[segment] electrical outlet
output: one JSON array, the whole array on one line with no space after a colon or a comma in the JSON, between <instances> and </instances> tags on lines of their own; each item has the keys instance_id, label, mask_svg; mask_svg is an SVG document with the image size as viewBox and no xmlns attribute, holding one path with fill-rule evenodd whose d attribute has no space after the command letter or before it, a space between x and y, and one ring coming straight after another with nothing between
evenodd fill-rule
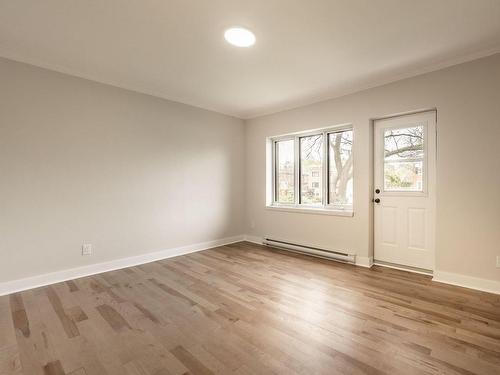
<instances>
[{"instance_id":1,"label":"electrical outlet","mask_svg":"<svg viewBox=\"0 0 500 375\"><path fill-rule=\"evenodd\" d=\"M83 244L82 247L82 256L85 256L92 255L92 244Z\"/></svg>"},{"instance_id":2,"label":"electrical outlet","mask_svg":"<svg viewBox=\"0 0 500 375\"><path fill-rule=\"evenodd\" d=\"M500 256L497 256L496 261L496 267L499 268L500 268Z\"/></svg>"}]
</instances>

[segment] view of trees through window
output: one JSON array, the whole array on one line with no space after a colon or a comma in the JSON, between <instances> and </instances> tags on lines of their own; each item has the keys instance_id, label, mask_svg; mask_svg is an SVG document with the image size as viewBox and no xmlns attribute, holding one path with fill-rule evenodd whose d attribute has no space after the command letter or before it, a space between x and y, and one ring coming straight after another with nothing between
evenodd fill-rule
<instances>
[{"instance_id":1,"label":"view of trees through window","mask_svg":"<svg viewBox=\"0 0 500 375\"><path fill-rule=\"evenodd\" d=\"M294 195L294 141L292 138L291 140L287 140L276 142L276 185L277 195L276 200L280 203L293 204L295 200Z\"/></svg>"},{"instance_id":2,"label":"view of trees through window","mask_svg":"<svg viewBox=\"0 0 500 375\"><path fill-rule=\"evenodd\" d=\"M416 126L414 127L384 130L384 189L387 191L423 191L423 171L424 149L424 130L423 126Z\"/></svg>"},{"instance_id":3,"label":"view of trees through window","mask_svg":"<svg viewBox=\"0 0 500 375\"><path fill-rule=\"evenodd\" d=\"M322 204L322 169L323 147L323 135L319 134L300 138L300 150L301 156L300 160L301 182L301 198L300 203L313 205Z\"/></svg>"},{"instance_id":4,"label":"view of trees through window","mask_svg":"<svg viewBox=\"0 0 500 375\"><path fill-rule=\"evenodd\" d=\"M352 154L353 130L334 133L329 134L329 194L329 203L336 205L353 205L353 156Z\"/></svg>"},{"instance_id":5,"label":"view of trees through window","mask_svg":"<svg viewBox=\"0 0 500 375\"><path fill-rule=\"evenodd\" d=\"M298 199L299 204L322 206L330 205L342 208L352 208L353 200L353 157L352 153L353 137L353 131L349 129L340 131L330 132L324 131L320 133L306 136L296 136L291 139L275 141L275 163L274 167L275 181L275 202L285 204L295 204ZM300 164L295 166L295 146L299 152L298 159ZM295 170L300 167L299 184L295 180ZM323 171L326 162L328 173L326 177ZM327 197L323 196L323 191L327 192Z\"/></svg>"}]
</instances>

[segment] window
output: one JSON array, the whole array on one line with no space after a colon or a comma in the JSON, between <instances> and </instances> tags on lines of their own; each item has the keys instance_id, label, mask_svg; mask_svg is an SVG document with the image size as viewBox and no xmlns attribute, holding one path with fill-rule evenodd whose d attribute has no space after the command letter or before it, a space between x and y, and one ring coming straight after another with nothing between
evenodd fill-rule
<instances>
[{"instance_id":1,"label":"window","mask_svg":"<svg viewBox=\"0 0 500 375\"><path fill-rule=\"evenodd\" d=\"M392 129L385 130L384 135L384 191L399 191L422 192L423 188L424 143L424 126L415 126L415 127Z\"/></svg>"},{"instance_id":2,"label":"window","mask_svg":"<svg viewBox=\"0 0 500 375\"><path fill-rule=\"evenodd\" d=\"M329 154L329 185L328 189L329 195L329 203L335 205L352 207L353 201L353 162L352 153L353 133L352 129L347 131L332 133L328 134Z\"/></svg>"},{"instance_id":3,"label":"window","mask_svg":"<svg viewBox=\"0 0 500 375\"><path fill-rule=\"evenodd\" d=\"M317 182L317 187L315 187L315 179L321 181L321 177L314 177L313 174L318 174L322 170L323 146L323 134L300 138L300 180L300 203L312 205L322 205L322 190Z\"/></svg>"},{"instance_id":4,"label":"window","mask_svg":"<svg viewBox=\"0 0 500 375\"><path fill-rule=\"evenodd\" d=\"M294 139L289 140L279 141L275 143L276 151L276 201L280 203L294 203L295 199L294 186Z\"/></svg>"},{"instance_id":5,"label":"window","mask_svg":"<svg viewBox=\"0 0 500 375\"><path fill-rule=\"evenodd\" d=\"M344 126L311 132L287 135L270 139L273 151L272 164L272 174L273 198L270 206L283 208L324 210L352 212L353 202L353 128Z\"/></svg>"}]
</instances>

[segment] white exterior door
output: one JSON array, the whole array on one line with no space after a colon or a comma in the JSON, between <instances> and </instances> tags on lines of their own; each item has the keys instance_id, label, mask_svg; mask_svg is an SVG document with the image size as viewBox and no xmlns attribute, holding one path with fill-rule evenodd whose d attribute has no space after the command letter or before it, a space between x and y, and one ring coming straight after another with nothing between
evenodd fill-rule
<instances>
[{"instance_id":1,"label":"white exterior door","mask_svg":"<svg viewBox=\"0 0 500 375\"><path fill-rule=\"evenodd\" d=\"M435 210L436 128L436 111L419 113L378 120L374 124L374 239L374 255L375 261L432 271L434 267L435 249Z\"/></svg>"}]
</instances>

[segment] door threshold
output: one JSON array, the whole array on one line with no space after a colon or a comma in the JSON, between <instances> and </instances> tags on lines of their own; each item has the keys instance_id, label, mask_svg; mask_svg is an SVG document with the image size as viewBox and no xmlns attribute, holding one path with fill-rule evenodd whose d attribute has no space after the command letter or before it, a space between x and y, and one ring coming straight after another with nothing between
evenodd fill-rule
<instances>
[{"instance_id":1,"label":"door threshold","mask_svg":"<svg viewBox=\"0 0 500 375\"><path fill-rule=\"evenodd\" d=\"M374 265L401 270L431 276L433 276L433 271L416 267L409 266L392 263L378 260L374 260Z\"/></svg>"}]
</instances>

